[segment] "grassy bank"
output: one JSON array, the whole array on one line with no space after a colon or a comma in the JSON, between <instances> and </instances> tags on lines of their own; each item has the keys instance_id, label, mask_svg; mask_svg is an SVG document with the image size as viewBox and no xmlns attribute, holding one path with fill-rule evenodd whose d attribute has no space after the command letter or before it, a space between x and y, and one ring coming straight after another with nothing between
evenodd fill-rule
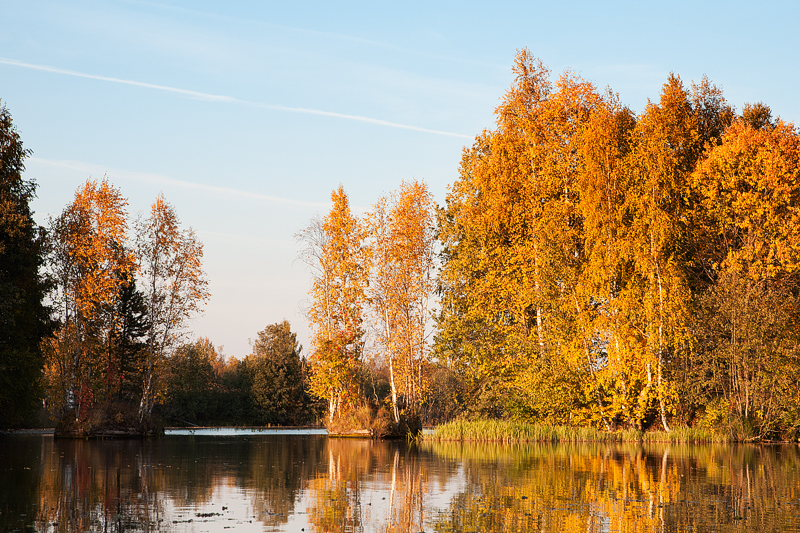
<instances>
[{"instance_id":1,"label":"grassy bank","mask_svg":"<svg viewBox=\"0 0 800 533\"><path fill-rule=\"evenodd\" d=\"M720 443L732 441L728 436L703 429L682 427L674 429L668 433L663 431L641 432L636 430L604 431L589 427L547 426L518 421L494 420L482 420L468 421L456 420L437 426L433 433L425 436L425 440L438 441L476 441L517 443L522 442L663 442L676 443Z\"/></svg>"}]
</instances>

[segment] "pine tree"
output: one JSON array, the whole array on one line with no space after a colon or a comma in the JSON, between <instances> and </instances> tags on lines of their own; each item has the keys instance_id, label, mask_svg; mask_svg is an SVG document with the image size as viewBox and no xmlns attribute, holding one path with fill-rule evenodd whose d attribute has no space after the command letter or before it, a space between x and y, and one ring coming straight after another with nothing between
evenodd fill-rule
<instances>
[{"instance_id":1,"label":"pine tree","mask_svg":"<svg viewBox=\"0 0 800 533\"><path fill-rule=\"evenodd\" d=\"M24 148L7 109L0 104L0 428L22 425L29 421L30 414L40 398L40 378L44 360L40 345L41 341L51 330L49 311L42 302L49 285L39 272L44 260L44 230L35 224L29 204L35 195L35 181L23 179L24 161L31 152Z\"/></svg>"}]
</instances>

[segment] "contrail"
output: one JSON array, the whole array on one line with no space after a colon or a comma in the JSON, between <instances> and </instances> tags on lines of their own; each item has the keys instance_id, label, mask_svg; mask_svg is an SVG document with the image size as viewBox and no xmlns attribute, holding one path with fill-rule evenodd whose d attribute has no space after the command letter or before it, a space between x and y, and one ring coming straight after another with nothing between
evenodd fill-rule
<instances>
[{"instance_id":1,"label":"contrail","mask_svg":"<svg viewBox=\"0 0 800 533\"><path fill-rule=\"evenodd\" d=\"M110 82L141 87L176 93L194 97L205 100L212 101L220 101L235 102L234 98L171 87L111 77L89 74L48 66L31 64L11 59L4 58L0 58L0 63L10 65L31 69L83 78Z\"/></svg>"},{"instance_id":2,"label":"contrail","mask_svg":"<svg viewBox=\"0 0 800 533\"><path fill-rule=\"evenodd\" d=\"M285 112L318 115L356 121L377 125L452 137L471 139L469 135L450 132L397 123L375 118L309 108L293 107L242 100L231 96L219 95L161 85L118 78L85 73L49 66L32 64L12 59L0 58L0 63L13 66L82 78L121 84L175 93L207 101L232 103L265 109Z\"/></svg>"}]
</instances>

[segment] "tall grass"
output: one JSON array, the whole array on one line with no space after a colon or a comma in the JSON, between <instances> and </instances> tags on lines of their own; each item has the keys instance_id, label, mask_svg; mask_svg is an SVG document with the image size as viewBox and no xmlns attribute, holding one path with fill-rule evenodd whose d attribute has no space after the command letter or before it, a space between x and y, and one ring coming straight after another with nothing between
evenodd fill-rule
<instances>
[{"instance_id":1,"label":"tall grass","mask_svg":"<svg viewBox=\"0 0 800 533\"><path fill-rule=\"evenodd\" d=\"M482 419L472 421L456 420L437 426L432 434L424 436L426 440L439 441L484 441L513 443L524 442L642 442L696 443L730 442L729 437L701 429L680 427L668 432L641 432L636 430L604 431L589 427L551 426L535 424L519 421Z\"/></svg>"},{"instance_id":2,"label":"tall grass","mask_svg":"<svg viewBox=\"0 0 800 533\"><path fill-rule=\"evenodd\" d=\"M642 434L642 441L646 442L661 443L729 443L735 440L728 434L720 433L709 429L680 426L674 428L669 432L660 431L656 432L647 432Z\"/></svg>"}]
</instances>

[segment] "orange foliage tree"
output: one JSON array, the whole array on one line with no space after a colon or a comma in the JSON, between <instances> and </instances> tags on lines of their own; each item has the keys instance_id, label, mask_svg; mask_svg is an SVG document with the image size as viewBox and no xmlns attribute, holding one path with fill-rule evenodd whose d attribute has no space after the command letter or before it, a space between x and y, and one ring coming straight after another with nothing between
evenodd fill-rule
<instances>
[{"instance_id":1,"label":"orange foliage tree","mask_svg":"<svg viewBox=\"0 0 800 533\"><path fill-rule=\"evenodd\" d=\"M701 296L696 324L698 353L690 380L701 393L701 400L722 413L720 423L731 424L740 419L741 437L758 438L785 436L800 427L800 411L795 377L800 364L800 337L798 333L800 269L800 139L793 125L770 120L769 109L762 105L756 121L747 113L727 129L720 144L709 148L707 155L697 166L692 176L703 218L699 220L705 241L706 262L710 286Z\"/></svg>"},{"instance_id":2,"label":"orange foliage tree","mask_svg":"<svg viewBox=\"0 0 800 533\"><path fill-rule=\"evenodd\" d=\"M313 280L310 293L311 301L308 316L313 330L309 385L312 394L327 401L329 423L357 399L358 389L356 375L361 359L364 343L363 313L371 259L370 251L365 242L366 231L363 223L351 213L348 198L341 185L330 194L333 205L328 215L321 219L315 219L297 238L307 245L301 257L312 270Z\"/></svg>"},{"instance_id":3,"label":"orange foliage tree","mask_svg":"<svg viewBox=\"0 0 800 533\"><path fill-rule=\"evenodd\" d=\"M58 285L53 297L60 324L57 334L44 344L49 357L46 375L53 410L75 411L76 419L84 421L98 403L122 400L139 402L139 423L150 416L156 398L161 388L164 358L176 347L187 319L208 297L207 285L202 268L202 245L191 230L181 231L173 208L160 195L153 205L149 217L137 220L135 240L128 237L127 200L105 179L99 183L89 179L77 192L74 199L50 225L51 241L50 269ZM144 294L135 288L137 279L144 287Z\"/></svg>"},{"instance_id":4,"label":"orange foliage tree","mask_svg":"<svg viewBox=\"0 0 800 533\"><path fill-rule=\"evenodd\" d=\"M417 413L424 396L426 376L423 371L428 355L426 344L430 309L435 285L434 267L435 217L433 198L424 184L415 181L401 184L397 194L378 200L370 220L370 229L374 266L369 294L376 321L379 325L378 340L389 367L394 423L400 423L399 401L398 394L402 395L406 406Z\"/></svg>"},{"instance_id":5,"label":"orange foliage tree","mask_svg":"<svg viewBox=\"0 0 800 533\"><path fill-rule=\"evenodd\" d=\"M93 405L96 386L92 385L117 367L113 360L113 350L108 349L109 334L118 326L121 317L115 311L115 300L123 286L132 282L136 267L134 255L126 246L127 232L127 200L104 178L100 183L90 180L77 190L74 199L57 218L51 221L51 268L58 287L54 297L61 328L51 342L48 372L65 408L74 411L77 417L85 416Z\"/></svg>"},{"instance_id":6,"label":"orange foliage tree","mask_svg":"<svg viewBox=\"0 0 800 533\"><path fill-rule=\"evenodd\" d=\"M672 416L685 423L703 414L705 402L723 397L748 424L775 427L791 428L800 417L788 408L790 395L779 376L797 365L798 343L790 331L776 325L792 323L798 318L796 178L798 137L793 125L773 121L766 105L747 106L738 121L719 89L705 79L687 89L676 75L670 75L659 98L637 117L609 91L604 94L569 72L551 83L548 70L524 49L515 58L515 80L496 112L496 129L483 131L463 154L459 178L450 188L445 208L439 211L439 234L443 247L443 265L439 281L442 301L435 347L436 355L467 379L476 412L496 416L514 415L561 423L644 428L655 420L668 432ZM751 321L752 309L763 309L760 327L750 328L748 349L759 357L743 357L744 339L730 344L730 325ZM784 390L778 409L766 383ZM767 408L754 410L752 396L756 391ZM701 375L722 377L712 388Z\"/></svg>"}]
</instances>

